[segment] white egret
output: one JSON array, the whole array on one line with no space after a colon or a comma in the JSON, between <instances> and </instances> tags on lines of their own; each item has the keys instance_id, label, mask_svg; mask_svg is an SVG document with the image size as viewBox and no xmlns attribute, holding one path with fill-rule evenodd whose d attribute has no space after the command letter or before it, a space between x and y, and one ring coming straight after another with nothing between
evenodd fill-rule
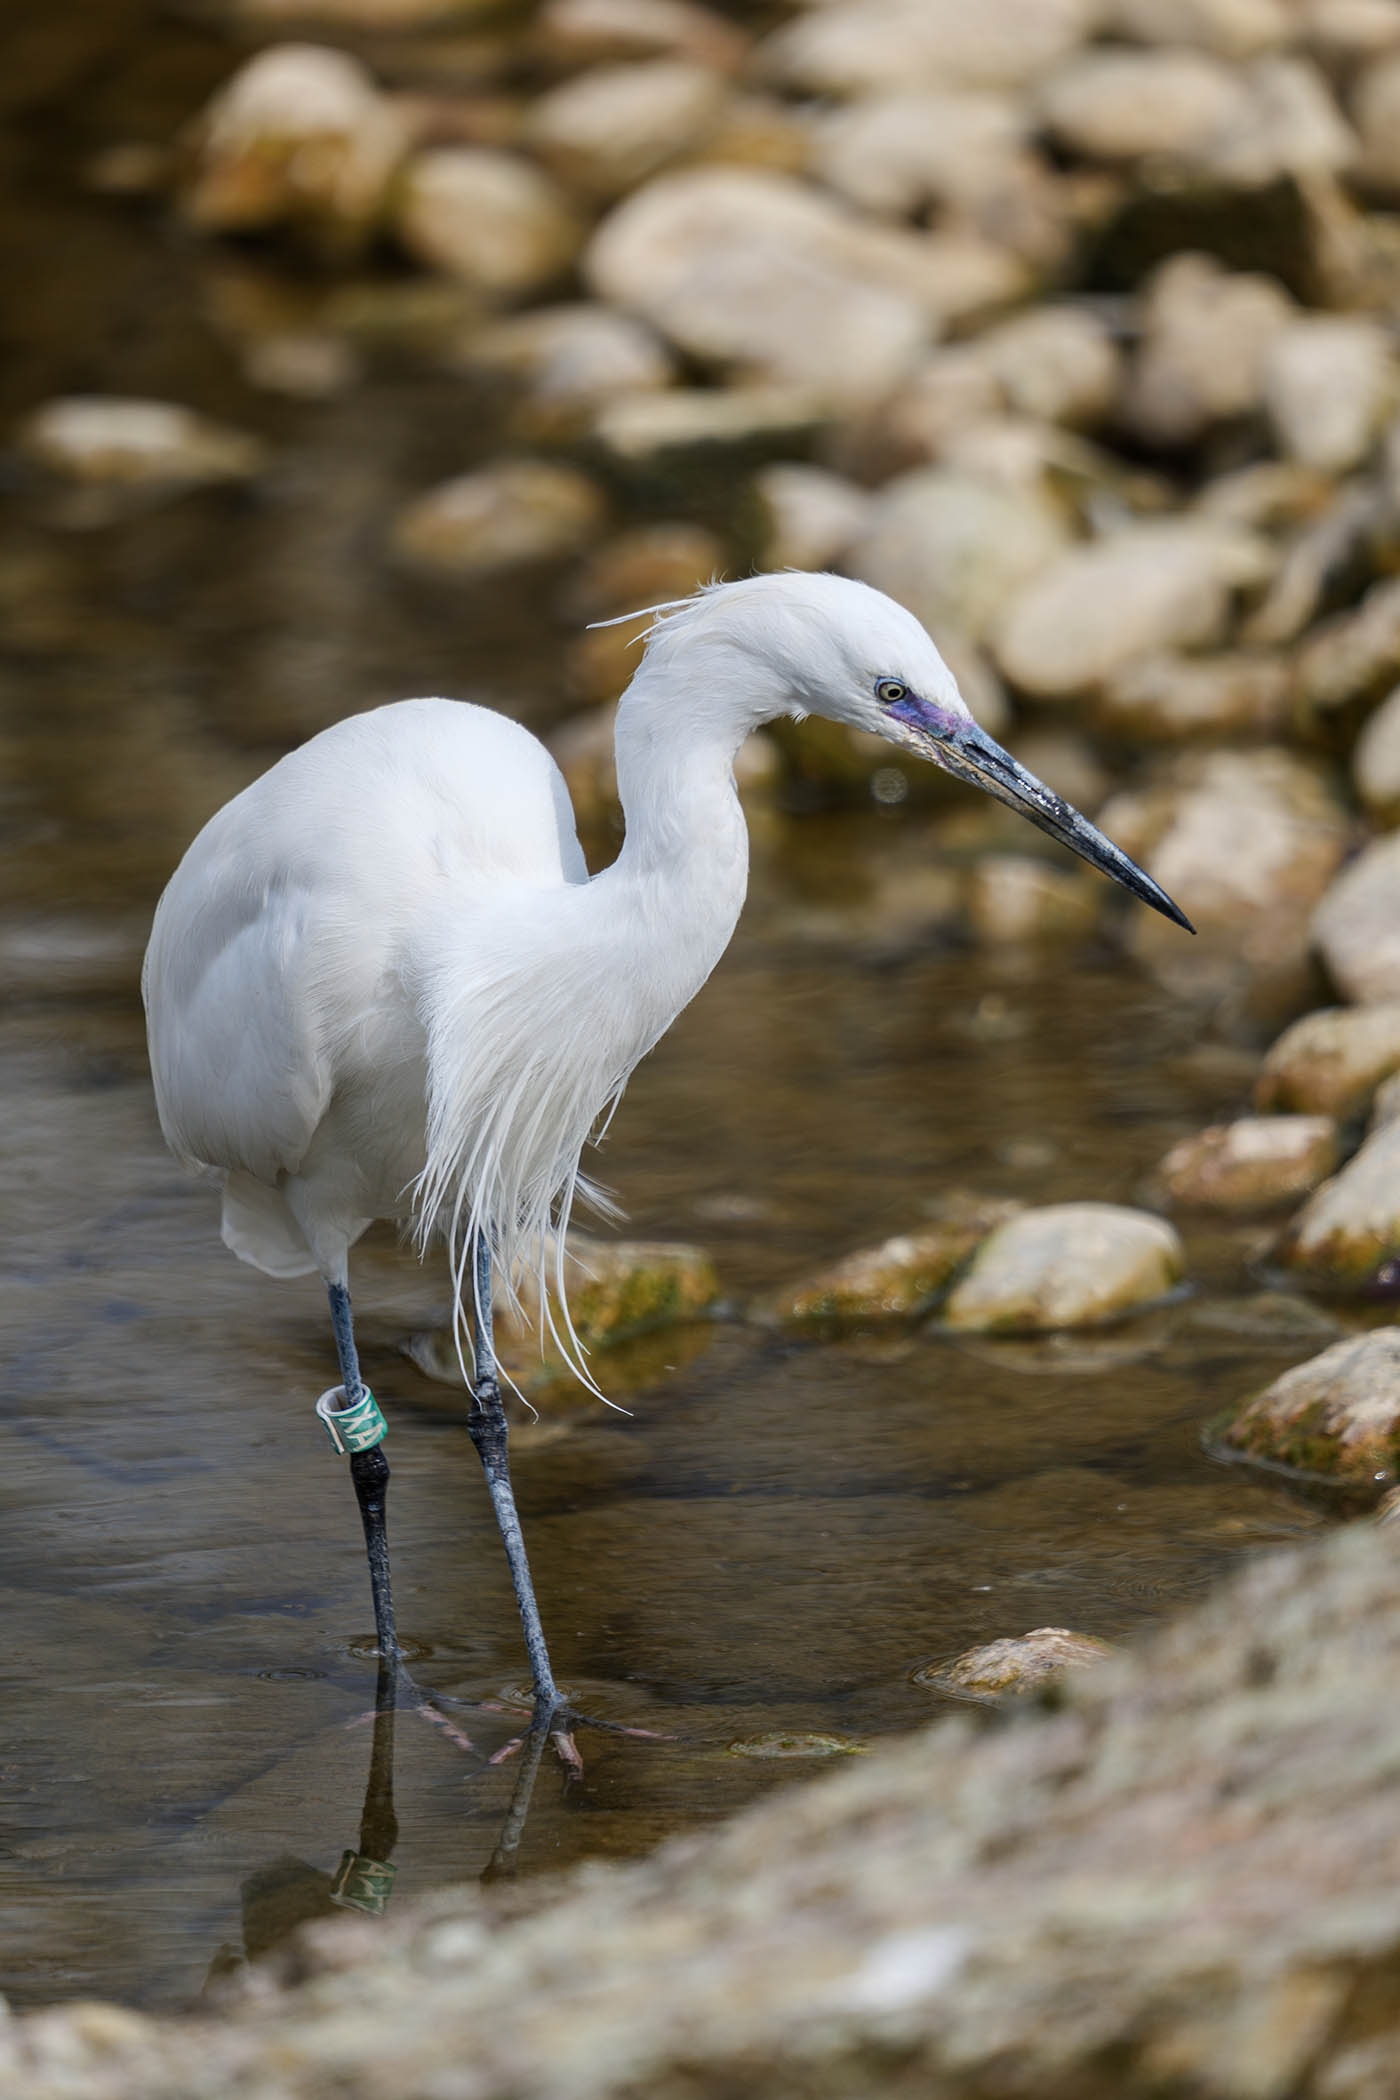
<instances>
[{"instance_id":1,"label":"white egret","mask_svg":"<svg viewBox=\"0 0 1400 2100\"><path fill-rule=\"evenodd\" d=\"M784 572L713 586L657 611L642 661L618 708L615 752L626 839L613 865L589 879L562 775L544 747L518 723L475 705L428 697L389 705L341 721L281 760L213 818L190 847L158 905L143 977L156 1097L164 1134L178 1157L222 1180L223 1239L238 1256L276 1277L319 1272L327 1286L342 1383L318 1404L339 1448L347 1450L365 1531L380 1655L398 1661L388 1564L382 1420L360 1377L349 1303L348 1251L374 1218L411 1221L422 1245L440 1230L452 1246L456 1306L469 1297L475 1317L474 1388L468 1426L485 1470L520 1609L540 1719L561 1711L513 1501L491 1323L493 1282L508 1293L542 1246L562 1247L584 1143L637 1064L703 984L727 946L746 892L748 839L731 771L740 742L764 721L813 712L870 732L983 788L1182 926L1183 914L1139 867L977 726L933 643L912 614L871 587L837 576Z\"/></svg>"}]
</instances>

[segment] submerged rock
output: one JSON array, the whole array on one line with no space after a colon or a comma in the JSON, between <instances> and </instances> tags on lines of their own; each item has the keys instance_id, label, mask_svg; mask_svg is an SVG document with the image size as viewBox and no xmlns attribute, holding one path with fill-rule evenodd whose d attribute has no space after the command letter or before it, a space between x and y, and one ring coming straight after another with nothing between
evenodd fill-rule
<instances>
[{"instance_id":1,"label":"submerged rock","mask_svg":"<svg viewBox=\"0 0 1400 2100\"><path fill-rule=\"evenodd\" d=\"M922 1310L935 1298L989 1232L1017 1213L1020 1206L1012 1200L969 1196L943 1198L939 1221L871 1247L856 1250L824 1269L772 1295L764 1308L769 1317L794 1321L821 1319L907 1316Z\"/></svg>"},{"instance_id":2,"label":"submerged rock","mask_svg":"<svg viewBox=\"0 0 1400 2100\"><path fill-rule=\"evenodd\" d=\"M1241 1119L1206 1129L1178 1143L1162 1160L1158 1172L1172 1201L1182 1205L1241 1212L1270 1209L1293 1200L1317 1186L1337 1165L1338 1145L1336 1125L1330 1116L1292 1115Z\"/></svg>"},{"instance_id":3,"label":"submerged rock","mask_svg":"<svg viewBox=\"0 0 1400 2100\"><path fill-rule=\"evenodd\" d=\"M1400 1293L1400 1123L1388 1120L1375 1129L1344 1169L1315 1192L1284 1236L1273 1257L1292 1272L1327 1288Z\"/></svg>"},{"instance_id":4,"label":"submerged rock","mask_svg":"<svg viewBox=\"0 0 1400 2100\"><path fill-rule=\"evenodd\" d=\"M1225 1452L1268 1461L1364 1490L1391 1484L1400 1461L1400 1330L1388 1328L1339 1340L1314 1358L1291 1369L1243 1405L1224 1428L1213 1431L1213 1439Z\"/></svg>"},{"instance_id":5,"label":"submerged rock","mask_svg":"<svg viewBox=\"0 0 1400 2100\"><path fill-rule=\"evenodd\" d=\"M266 462L266 449L258 439L208 419L184 405L157 400L92 395L58 397L35 410L21 425L15 439L20 452L35 465L75 482L110 488L176 488L249 479Z\"/></svg>"},{"instance_id":6,"label":"submerged rock","mask_svg":"<svg viewBox=\"0 0 1400 2100\"><path fill-rule=\"evenodd\" d=\"M1267 1111L1291 1111L1345 1118L1363 1111L1379 1082L1400 1070L1400 1000L1356 1008L1325 1008L1307 1015L1289 1027L1268 1050L1255 1089L1256 1106Z\"/></svg>"},{"instance_id":7,"label":"submerged rock","mask_svg":"<svg viewBox=\"0 0 1400 2100\"><path fill-rule=\"evenodd\" d=\"M1180 1282L1185 1258L1177 1233L1165 1221L1143 1212L1107 1203L1064 1203L1023 1212L985 1238L943 1309L942 1320L952 1328L1008 1333L1032 1333L1100 1324L1155 1302Z\"/></svg>"},{"instance_id":8,"label":"submerged rock","mask_svg":"<svg viewBox=\"0 0 1400 2100\"><path fill-rule=\"evenodd\" d=\"M1060 1627L1041 1627L1020 1636L1005 1637L966 1651L945 1665L928 1665L913 1674L916 1682L954 1696L978 1700L993 1700L1040 1691L1067 1671L1095 1667L1119 1652L1109 1642Z\"/></svg>"},{"instance_id":9,"label":"submerged rock","mask_svg":"<svg viewBox=\"0 0 1400 2100\"><path fill-rule=\"evenodd\" d=\"M482 576L524 563L558 557L578 551L594 537L606 519L607 503L594 482L574 469L535 460L504 460L437 486L405 506L393 524L393 546L399 557L417 568L457 576Z\"/></svg>"}]
</instances>

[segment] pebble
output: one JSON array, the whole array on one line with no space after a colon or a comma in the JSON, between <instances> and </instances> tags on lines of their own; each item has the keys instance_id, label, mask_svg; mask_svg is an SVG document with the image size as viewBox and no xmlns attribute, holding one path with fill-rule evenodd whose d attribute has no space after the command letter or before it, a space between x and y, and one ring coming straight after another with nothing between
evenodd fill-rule
<instances>
[{"instance_id":1,"label":"pebble","mask_svg":"<svg viewBox=\"0 0 1400 2100\"><path fill-rule=\"evenodd\" d=\"M947 468L933 466L914 469L889 481L872 500L866 529L847 550L844 566L854 575L884 591L909 608L935 637L954 628L975 642L988 638L1008 599L1047 569L1071 543L1064 517L1046 497Z\"/></svg>"},{"instance_id":2,"label":"pebble","mask_svg":"<svg viewBox=\"0 0 1400 2100\"><path fill-rule=\"evenodd\" d=\"M363 64L344 52L310 44L286 42L260 52L237 71L214 96L196 125L193 173L182 203L192 223L205 230L248 231L289 223L312 229L340 245L363 240L380 218L391 180L408 147L408 135L398 113Z\"/></svg>"},{"instance_id":3,"label":"pebble","mask_svg":"<svg viewBox=\"0 0 1400 2100\"><path fill-rule=\"evenodd\" d=\"M761 520L760 567L772 570L791 568L820 571L832 567L869 524L873 498L855 482L824 468L799 462L777 462L756 474L752 485Z\"/></svg>"},{"instance_id":4,"label":"pebble","mask_svg":"<svg viewBox=\"0 0 1400 2100\"><path fill-rule=\"evenodd\" d=\"M974 353L991 373L1008 405L1018 414L1037 420L1088 428L1102 421L1113 406L1120 379L1119 356L1107 325L1091 311L1071 305L1045 304L985 331L976 341Z\"/></svg>"},{"instance_id":5,"label":"pebble","mask_svg":"<svg viewBox=\"0 0 1400 2100\"><path fill-rule=\"evenodd\" d=\"M725 70L734 70L743 62L749 40L738 27L719 14L690 0L544 0L534 17L531 42L541 58L567 68L649 57L685 58Z\"/></svg>"},{"instance_id":6,"label":"pebble","mask_svg":"<svg viewBox=\"0 0 1400 2100\"><path fill-rule=\"evenodd\" d=\"M1287 729L1292 667L1285 655L1260 651L1188 657L1166 652L1135 658L1114 671L1096 691L1093 714L1096 725L1109 734L1152 743L1183 743L1226 738L1277 735Z\"/></svg>"},{"instance_id":7,"label":"pebble","mask_svg":"<svg viewBox=\"0 0 1400 2100\"><path fill-rule=\"evenodd\" d=\"M1387 830L1400 824L1400 687L1396 687L1365 722L1353 754L1353 777L1359 798L1375 822Z\"/></svg>"},{"instance_id":8,"label":"pebble","mask_svg":"<svg viewBox=\"0 0 1400 2100\"><path fill-rule=\"evenodd\" d=\"M1367 455L1394 398L1395 382L1386 331L1366 316L1316 315L1298 316L1277 332L1264 350L1262 364L1262 396L1281 451L1300 464L1331 474L1343 473L1359 464Z\"/></svg>"},{"instance_id":9,"label":"pebble","mask_svg":"<svg viewBox=\"0 0 1400 2100\"><path fill-rule=\"evenodd\" d=\"M524 426L535 434L566 434L601 404L616 397L657 391L669 385L675 376L675 362L653 332L630 317L595 302L581 302L537 308L467 333L454 359L465 370L499 373L520 382L526 388L530 412Z\"/></svg>"},{"instance_id":10,"label":"pebble","mask_svg":"<svg viewBox=\"0 0 1400 2100\"><path fill-rule=\"evenodd\" d=\"M968 1650L946 1664L928 1664L914 1673L914 1681L931 1689L967 1699L992 1700L1038 1692L1067 1671L1095 1667L1119 1652L1111 1643L1061 1627L1041 1627L1019 1636L1005 1637Z\"/></svg>"},{"instance_id":11,"label":"pebble","mask_svg":"<svg viewBox=\"0 0 1400 2100\"><path fill-rule=\"evenodd\" d=\"M1295 1115L1249 1117L1205 1129L1173 1146L1157 1169L1172 1202L1185 1206L1234 1212L1263 1211L1295 1200L1317 1186L1338 1164L1337 1126L1329 1115Z\"/></svg>"},{"instance_id":12,"label":"pebble","mask_svg":"<svg viewBox=\"0 0 1400 2100\"><path fill-rule=\"evenodd\" d=\"M1187 251L1169 258L1153 275L1144 298L1142 337L1123 391L1122 412L1126 426L1151 444L1169 446L1193 443L1212 425L1257 412L1262 402L1265 353L1296 312L1292 301L1276 280L1260 274L1229 272L1212 256Z\"/></svg>"},{"instance_id":13,"label":"pebble","mask_svg":"<svg viewBox=\"0 0 1400 2100\"><path fill-rule=\"evenodd\" d=\"M806 385L775 384L708 388L672 388L663 392L633 393L604 402L592 417L592 436L616 461L648 467L668 453L709 452L728 449L752 455L798 447L831 422L831 413L825 390Z\"/></svg>"},{"instance_id":14,"label":"pebble","mask_svg":"<svg viewBox=\"0 0 1400 2100\"><path fill-rule=\"evenodd\" d=\"M880 396L910 368L934 328L927 247L914 236L860 220L846 208L790 177L754 170L703 168L660 176L623 202L596 231L584 259L585 273L598 295L647 320L688 355L753 379L814 387L833 401L853 406Z\"/></svg>"},{"instance_id":15,"label":"pebble","mask_svg":"<svg viewBox=\"0 0 1400 2100\"><path fill-rule=\"evenodd\" d=\"M1263 1111L1290 1111L1345 1119L1364 1112L1379 1082L1400 1071L1400 1000L1353 1008L1328 1008L1309 1013L1291 1025L1267 1051L1255 1088L1255 1103Z\"/></svg>"},{"instance_id":16,"label":"pebble","mask_svg":"<svg viewBox=\"0 0 1400 2100\"><path fill-rule=\"evenodd\" d=\"M629 64L592 68L537 98L529 108L522 139L566 188L594 199L614 199L676 159L688 157L719 127L729 94L725 74L686 58L662 57Z\"/></svg>"},{"instance_id":17,"label":"pebble","mask_svg":"<svg viewBox=\"0 0 1400 2100\"><path fill-rule=\"evenodd\" d=\"M1031 1333L1101 1324L1155 1302L1177 1285L1185 1267L1179 1236L1167 1222L1143 1212L1108 1203L1064 1203L1022 1212L985 1239L945 1304L942 1319L950 1328L1007 1333Z\"/></svg>"},{"instance_id":18,"label":"pebble","mask_svg":"<svg viewBox=\"0 0 1400 2100\"><path fill-rule=\"evenodd\" d=\"M1197 46L1231 60L1246 58L1288 42L1293 34L1293 22L1283 0L1110 0L1101 19L1101 27L1109 33L1141 44Z\"/></svg>"},{"instance_id":19,"label":"pebble","mask_svg":"<svg viewBox=\"0 0 1400 2100\"><path fill-rule=\"evenodd\" d=\"M989 853L979 857L967 875L964 905L974 937L987 944L1010 944L1083 935L1091 931L1098 921L1103 891L1086 876L1027 855Z\"/></svg>"},{"instance_id":20,"label":"pebble","mask_svg":"<svg viewBox=\"0 0 1400 2100\"><path fill-rule=\"evenodd\" d=\"M1086 33L1094 16L1093 0L984 0L974 9L957 0L826 0L767 38L756 55L763 74L787 87L845 98L886 89L916 86L1026 87Z\"/></svg>"},{"instance_id":21,"label":"pebble","mask_svg":"<svg viewBox=\"0 0 1400 2100\"><path fill-rule=\"evenodd\" d=\"M1095 160L1126 162L1150 155L1187 161L1207 158L1216 140L1247 124L1248 95L1237 71L1214 56L1194 50L1139 50L1107 47L1079 50L1045 80L1038 96L1039 112L1058 145Z\"/></svg>"},{"instance_id":22,"label":"pebble","mask_svg":"<svg viewBox=\"0 0 1400 2100\"><path fill-rule=\"evenodd\" d=\"M1400 1122L1382 1122L1338 1174L1316 1191L1286 1232L1273 1257L1294 1274L1327 1288L1393 1292L1400 1284Z\"/></svg>"},{"instance_id":23,"label":"pebble","mask_svg":"<svg viewBox=\"0 0 1400 2100\"><path fill-rule=\"evenodd\" d=\"M1020 1209L1013 1200L954 1195L941 1200L939 1221L855 1252L772 1295L763 1309L768 1317L788 1321L905 1317L925 1309L988 1234Z\"/></svg>"},{"instance_id":24,"label":"pebble","mask_svg":"<svg viewBox=\"0 0 1400 2100\"><path fill-rule=\"evenodd\" d=\"M464 577L484 576L524 563L578 553L595 538L606 519L606 501L594 482L575 469L542 461L502 460L434 487L405 506L393 521L392 540L395 553L412 567Z\"/></svg>"},{"instance_id":25,"label":"pebble","mask_svg":"<svg viewBox=\"0 0 1400 2100\"><path fill-rule=\"evenodd\" d=\"M42 405L23 421L16 434L17 447L30 462L49 472L83 484L124 487L182 487L248 479L265 463L266 449L258 439L208 419L182 404L126 396L61 396Z\"/></svg>"},{"instance_id":26,"label":"pebble","mask_svg":"<svg viewBox=\"0 0 1400 2100\"><path fill-rule=\"evenodd\" d=\"M1332 978L1345 997L1363 1005L1400 1000L1400 834L1391 833L1367 846L1345 869L1329 889L1315 912L1312 928L1314 940Z\"/></svg>"},{"instance_id":27,"label":"pebble","mask_svg":"<svg viewBox=\"0 0 1400 2100\"><path fill-rule=\"evenodd\" d=\"M563 275L575 258L582 240L582 227L563 194L547 176L521 155L484 146L441 146L419 153L407 165L396 193L393 227L404 248L420 261L494 297L513 298L540 291Z\"/></svg>"},{"instance_id":28,"label":"pebble","mask_svg":"<svg viewBox=\"0 0 1400 2100\"><path fill-rule=\"evenodd\" d=\"M1322 621L1298 650L1294 688L1303 711L1321 727L1378 699L1400 679L1400 579L1382 579L1371 586L1356 609Z\"/></svg>"},{"instance_id":29,"label":"pebble","mask_svg":"<svg viewBox=\"0 0 1400 2100\"><path fill-rule=\"evenodd\" d=\"M1056 699L1088 692L1130 659L1169 648L1203 647L1222 636L1232 590L1266 575L1270 559L1254 537L1207 520L1173 519L1132 524L1100 541L1064 552L1010 599L993 640L993 654L1010 682L1037 698Z\"/></svg>"},{"instance_id":30,"label":"pebble","mask_svg":"<svg viewBox=\"0 0 1400 2100\"><path fill-rule=\"evenodd\" d=\"M1343 1339L1284 1374L1246 1402L1213 1438L1224 1451L1272 1462L1373 1492L1392 1485L1400 1456L1400 1329L1385 1328Z\"/></svg>"}]
</instances>

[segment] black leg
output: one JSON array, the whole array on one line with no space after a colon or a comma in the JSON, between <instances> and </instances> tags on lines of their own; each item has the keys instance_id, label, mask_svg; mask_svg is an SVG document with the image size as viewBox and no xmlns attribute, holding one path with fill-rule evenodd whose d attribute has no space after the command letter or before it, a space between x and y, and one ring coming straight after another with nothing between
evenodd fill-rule
<instances>
[{"instance_id":1,"label":"black leg","mask_svg":"<svg viewBox=\"0 0 1400 2100\"><path fill-rule=\"evenodd\" d=\"M537 1725L564 1705L554 1680L532 1584L525 1547L509 1476L506 1424L495 1360L491 1310L492 1260L489 1239L485 1233L475 1234L471 1250L476 1305L475 1392L468 1420L469 1432L481 1460L507 1557L519 1609L532 1676Z\"/></svg>"},{"instance_id":2,"label":"black leg","mask_svg":"<svg viewBox=\"0 0 1400 2100\"><path fill-rule=\"evenodd\" d=\"M387 1532L386 1499L390 1470L380 1442L371 1448L350 1452L349 1466L363 1525L371 1585L379 1657L397 1672L401 1669L391 1589ZM354 1409L366 1399L354 1338L349 1291L344 1285L332 1282L327 1287L342 1380L344 1410Z\"/></svg>"}]
</instances>

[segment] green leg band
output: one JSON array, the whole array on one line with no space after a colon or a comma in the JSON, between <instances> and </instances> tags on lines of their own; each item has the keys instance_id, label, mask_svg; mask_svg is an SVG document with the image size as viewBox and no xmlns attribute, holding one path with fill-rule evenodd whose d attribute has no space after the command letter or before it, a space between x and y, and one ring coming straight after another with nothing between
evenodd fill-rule
<instances>
[{"instance_id":1,"label":"green leg band","mask_svg":"<svg viewBox=\"0 0 1400 2100\"><path fill-rule=\"evenodd\" d=\"M359 1401L348 1407L343 1405L344 1387L338 1386L325 1392L316 1403L316 1413L324 1423L333 1446L339 1454L349 1456L372 1449L382 1442L387 1433L387 1423L369 1388L365 1388Z\"/></svg>"}]
</instances>

